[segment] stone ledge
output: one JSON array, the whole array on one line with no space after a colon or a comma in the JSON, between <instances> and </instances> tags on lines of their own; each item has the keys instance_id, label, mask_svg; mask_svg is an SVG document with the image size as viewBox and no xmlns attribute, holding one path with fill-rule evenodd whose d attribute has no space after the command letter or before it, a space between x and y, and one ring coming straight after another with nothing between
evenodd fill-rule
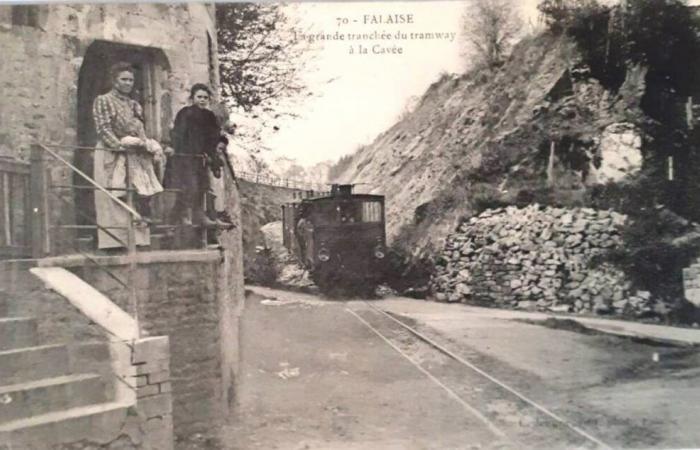
<instances>
[{"instance_id":1,"label":"stone ledge","mask_svg":"<svg viewBox=\"0 0 700 450\"><path fill-rule=\"evenodd\" d=\"M169 340L169 336L157 336L151 337L143 338L134 342L134 347L132 355L132 364L147 363L151 361L158 360L169 359L170 355Z\"/></svg>"},{"instance_id":2,"label":"stone ledge","mask_svg":"<svg viewBox=\"0 0 700 450\"><path fill-rule=\"evenodd\" d=\"M140 264L172 263L193 262L220 262L223 256L219 250L168 250L166 251L157 251L139 252L135 254L133 258L129 255L108 255L110 256L91 255L88 257L78 254L43 258L36 261L36 266L41 267L81 267L90 264L90 260L96 261L103 266L122 266L127 265L133 262Z\"/></svg>"}]
</instances>

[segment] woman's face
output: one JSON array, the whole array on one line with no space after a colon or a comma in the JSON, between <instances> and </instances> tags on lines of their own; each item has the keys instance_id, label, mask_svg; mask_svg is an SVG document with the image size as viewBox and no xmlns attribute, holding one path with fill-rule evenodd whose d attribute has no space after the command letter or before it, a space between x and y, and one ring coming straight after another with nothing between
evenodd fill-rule
<instances>
[{"instance_id":1,"label":"woman's face","mask_svg":"<svg viewBox=\"0 0 700 450\"><path fill-rule=\"evenodd\" d=\"M193 100L193 104L201 108L205 108L208 106L209 102L209 94L207 91L203 90L199 90L194 93Z\"/></svg>"},{"instance_id":2,"label":"woman's face","mask_svg":"<svg viewBox=\"0 0 700 450\"><path fill-rule=\"evenodd\" d=\"M130 94L133 88L134 84L134 77L133 73L127 71L123 71L118 74L115 78L113 82L115 89L121 93L126 95Z\"/></svg>"}]
</instances>

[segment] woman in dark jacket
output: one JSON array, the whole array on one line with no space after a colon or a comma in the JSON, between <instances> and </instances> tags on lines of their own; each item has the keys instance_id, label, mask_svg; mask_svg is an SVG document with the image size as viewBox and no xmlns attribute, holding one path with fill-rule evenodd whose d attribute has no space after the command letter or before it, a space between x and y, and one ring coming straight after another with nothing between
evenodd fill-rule
<instances>
[{"instance_id":1,"label":"woman in dark jacket","mask_svg":"<svg viewBox=\"0 0 700 450\"><path fill-rule=\"evenodd\" d=\"M207 109L211 95L210 89L205 84L195 84L190 90L190 98L192 105L184 107L177 113L172 132L172 142L175 152L168 162L168 169L166 177L166 185L170 188L180 189L170 217L173 223L196 224L207 226L216 226L215 222L206 216L204 209L204 196L208 188L208 170L214 169L222 163L216 155L216 148L220 135L220 130L214 113Z\"/></svg>"}]
</instances>

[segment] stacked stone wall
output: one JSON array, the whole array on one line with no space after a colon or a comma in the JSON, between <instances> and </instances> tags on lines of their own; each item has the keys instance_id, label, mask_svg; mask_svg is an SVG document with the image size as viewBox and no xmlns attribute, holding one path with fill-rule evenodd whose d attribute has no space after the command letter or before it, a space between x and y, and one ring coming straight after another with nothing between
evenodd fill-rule
<instances>
[{"instance_id":1,"label":"stacked stone wall","mask_svg":"<svg viewBox=\"0 0 700 450\"><path fill-rule=\"evenodd\" d=\"M565 209L532 205L521 209L514 207L488 210L460 225L457 231L448 237L432 283L432 289L437 300L529 309L543 309L563 312L640 313L651 310L653 301L648 292L631 292L631 285L620 270L606 265L589 267L593 258L619 246L621 242L619 230L627 218L615 212L581 208Z\"/></svg>"}]
</instances>

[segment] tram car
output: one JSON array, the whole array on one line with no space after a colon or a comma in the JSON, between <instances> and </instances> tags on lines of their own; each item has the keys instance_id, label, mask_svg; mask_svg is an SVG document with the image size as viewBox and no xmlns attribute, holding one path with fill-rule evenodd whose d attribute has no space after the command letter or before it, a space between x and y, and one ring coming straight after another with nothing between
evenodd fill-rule
<instances>
[{"instance_id":1,"label":"tram car","mask_svg":"<svg viewBox=\"0 0 700 450\"><path fill-rule=\"evenodd\" d=\"M385 211L384 196L364 194L352 194L353 185L332 185L330 195L312 198L305 198L300 201L283 205L283 240L286 248L310 273L312 279L323 293L339 291L362 294L372 293L381 280L384 273L386 254Z\"/></svg>"}]
</instances>

